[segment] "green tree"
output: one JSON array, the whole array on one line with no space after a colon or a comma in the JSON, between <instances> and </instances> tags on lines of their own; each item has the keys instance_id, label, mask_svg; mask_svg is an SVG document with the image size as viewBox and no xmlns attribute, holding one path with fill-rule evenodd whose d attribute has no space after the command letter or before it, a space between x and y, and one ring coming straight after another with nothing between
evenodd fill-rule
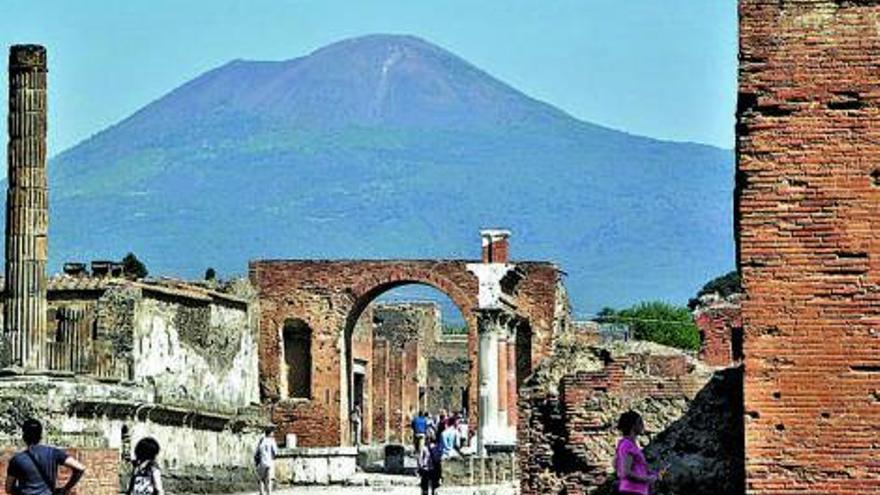
<instances>
[{"instance_id":1,"label":"green tree","mask_svg":"<svg viewBox=\"0 0 880 495\"><path fill-rule=\"evenodd\" d=\"M212 267L208 267L203 278L207 281L211 281L216 280L216 272L214 268Z\"/></svg>"},{"instance_id":2,"label":"green tree","mask_svg":"<svg viewBox=\"0 0 880 495\"><path fill-rule=\"evenodd\" d=\"M608 307L609 311L603 310L604 314L599 321L624 324L628 325L634 338L688 350L698 350L700 346L700 336L691 314L687 308L673 305L658 301L650 301L637 304L624 310L615 311Z\"/></svg>"},{"instance_id":3,"label":"green tree","mask_svg":"<svg viewBox=\"0 0 880 495\"><path fill-rule=\"evenodd\" d=\"M135 253L129 252L122 260L123 275L128 278L135 279L145 278L149 273L144 263L136 257Z\"/></svg>"},{"instance_id":4,"label":"green tree","mask_svg":"<svg viewBox=\"0 0 880 495\"><path fill-rule=\"evenodd\" d=\"M692 310L696 307L699 302L699 298L705 295L716 293L723 297L727 297L733 294L742 292L741 278L738 271L734 270L711 280L704 285L697 293L695 297L689 300L688 307Z\"/></svg>"}]
</instances>

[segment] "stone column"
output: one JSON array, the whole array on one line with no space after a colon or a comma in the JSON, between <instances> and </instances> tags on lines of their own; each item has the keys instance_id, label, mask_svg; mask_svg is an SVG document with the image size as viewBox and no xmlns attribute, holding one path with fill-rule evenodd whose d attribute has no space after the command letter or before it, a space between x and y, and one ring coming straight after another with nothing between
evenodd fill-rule
<instances>
[{"instance_id":1,"label":"stone column","mask_svg":"<svg viewBox=\"0 0 880 495\"><path fill-rule=\"evenodd\" d=\"M517 422L517 407L518 395L516 365L516 335L514 331L508 336L507 355L507 381L508 403L508 424L512 429L515 438Z\"/></svg>"},{"instance_id":2,"label":"stone column","mask_svg":"<svg viewBox=\"0 0 880 495\"><path fill-rule=\"evenodd\" d=\"M500 329L498 312L493 310L480 310L478 317L479 345L478 359L479 363L479 400L478 455L484 455L486 445L490 443L496 443L498 408L498 345Z\"/></svg>"},{"instance_id":3,"label":"stone column","mask_svg":"<svg viewBox=\"0 0 880 495\"><path fill-rule=\"evenodd\" d=\"M498 401L498 415L497 419L499 428L506 434L508 421L508 375L507 349L509 344L507 336L508 332L504 331L499 337L498 354L498 370L497 383L499 400Z\"/></svg>"},{"instance_id":4,"label":"stone column","mask_svg":"<svg viewBox=\"0 0 880 495\"><path fill-rule=\"evenodd\" d=\"M6 218L6 298L4 310L4 333L9 345L9 356L11 363L29 369L45 369L45 346L47 331L47 281L46 272L48 217L48 193L46 169L47 87L47 60L45 47L35 45L16 45L10 48L9 62L8 179Z\"/></svg>"}]
</instances>

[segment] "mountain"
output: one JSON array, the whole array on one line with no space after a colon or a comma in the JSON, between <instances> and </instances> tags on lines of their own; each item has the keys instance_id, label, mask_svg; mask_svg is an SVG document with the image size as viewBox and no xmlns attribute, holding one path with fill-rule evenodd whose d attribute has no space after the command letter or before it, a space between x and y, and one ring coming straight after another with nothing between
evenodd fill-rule
<instances>
[{"instance_id":1,"label":"mountain","mask_svg":"<svg viewBox=\"0 0 880 495\"><path fill-rule=\"evenodd\" d=\"M580 121L547 104L527 96L445 50L412 36L373 35L339 42L299 58L278 62L236 60L197 77L118 123L55 157L50 163L51 211L51 268L73 259L118 258L131 249L156 273L199 277L209 265L221 275L245 274L247 260L258 258L395 258L478 257L480 228L502 226L512 229L512 257L557 261L568 274L567 283L577 312L592 312L604 305L618 306L651 297L684 303L706 280L733 267L732 204L733 152L703 145L662 141L636 136Z\"/></svg>"}]
</instances>

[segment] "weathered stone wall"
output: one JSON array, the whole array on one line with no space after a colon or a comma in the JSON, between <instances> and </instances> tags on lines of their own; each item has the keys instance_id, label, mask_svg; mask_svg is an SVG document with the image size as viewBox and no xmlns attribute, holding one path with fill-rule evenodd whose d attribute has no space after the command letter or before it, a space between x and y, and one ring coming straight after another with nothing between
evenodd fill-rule
<instances>
[{"instance_id":1,"label":"weathered stone wall","mask_svg":"<svg viewBox=\"0 0 880 495\"><path fill-rule=\"evenodd\" d=\"M134 380L153 389L158 401L197 405L200 409L233 411L259 402L256 330L250 326L247 307L206 302L196 303L147 294L137 303L133 320L134 334L133 338Z\"/></svg>"},{"instance_id":2,"label":"weathered stone wall","mask_svg":"<svg viewBox=\"0 0 880 495\"><path fill-rule=\"evenodd\" d=\"M821 493L829 495L880 492L880 429L880 332L880 244L876 233L880 231L880 95L880 4L872 0L741 0L738 126L737 210L739 265L747 297L744 302L746 447L748 493L757 494Z\"/></svg>"},{"instance_id":3,"label":"weathered stone wall","mask_svg":"<svg viewBox=\"0 0 880 495\"><path fill-rule=\"evenodd\" d=\"M614 450L619 435L615 428L618 416L630 408L643 415L651 442L646 449L650 461L661 459L671 463L670 474L666 482L655 487L656 493L737 494L737 465L742 466L742 448L737 449L737 438L741 439L741 409L736 407L740 382L726 371L713 376L712 372L685 353L653 344L635 342L585 347L577 335L563 335L557 346L557 351L526 383L519 397L518 455L521 472L520 485L522 495L605 493L611 488Z\"/></svg>"},{"instance_id":4,"label":"weathered stone wall","mask_svg":"<svg viewBox=\"0 0 880 495\"><path fill-rule=\"evenodd\" d=\"M152 403L152 392L136 385L107 383L85 378L37 376L0 378L0 421L7 435L19 435L18 426L24 417L37 417L43 421L51 440L62 447L79 446L77 440L85 435L99 439L99 443L86 445L90 448L110 449L122 464L116 483L116 489L126 480L128 465L123 461L130 458L133 447L141 437L154 436L162 446L160 461L171 493L210 492L230 492L252 485L251 454L265 422L264 415L256 408L242 411L238 414L202 413L193 409Z\"/></svg>"}]
</instances>

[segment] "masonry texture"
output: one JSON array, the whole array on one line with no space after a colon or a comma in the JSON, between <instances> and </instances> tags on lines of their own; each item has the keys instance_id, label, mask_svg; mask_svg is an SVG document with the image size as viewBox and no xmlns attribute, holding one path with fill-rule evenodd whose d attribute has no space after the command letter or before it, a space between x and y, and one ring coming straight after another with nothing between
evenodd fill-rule
<instances>
[{"instance_id":1,"label":"masonry texture","mask_svg":"<svg viewBox=\"0 0 880 495\"><path fill-rule=\"evenodd\" d=\"M312 261L255 261L250 264L250 278L258 292L260 304L260 386L262 397L271 405L274 421L279 424L279 438L289 434L297 435L299 445L311 447L347 445L351 443L349 423L349 382L341 377L349 376L350 361L345 357L350 351L354 327L364 309L379 295L398 286L415 283L429 285L445 293L460 309L470 332L468 338L470 412L475 415L477 398L476 335L477 280L467 269L468 260ZM529 324L529 330L519 335L517 344L518 376L527 376L535 364L550 352L554 333L567 324L568 306L559 269L551 263L523 262L516 265L525 275L516 288L518 310ZM281 345L279 337L284 321L291 318L303 320L312 330L312 397L307 400L294 400L283 396L279 385ZM387 411L382 404L375 404L373 435L381 439L404 420L390 399ZM403 356L379 348L375 366L399 369ZM389 390L397 388L395 373L388 373ZM374 371L373 389L375 397L377 379L385 380ZM382 432L387 422L390 429ZM477 424L473 415L470 423Z\"/></svg>"},{"instance_id":2,"label":"masonry texture","mask_svg":"<svg viewBox=\"0 0 880 495\"><path fill-rule=\"evenodd\" d=\"M738 161L737 172L738 258L747 297L742 306L745 331L745 385L747 484L748 494L851 494L880 493L880 328L880 176L877 158L880 152L880 3L867 0L740 0L740 78L737 133Z\"/></svg>"},{"instance_id":3,"label":"masonry texture","mask_svg":"<svg viewBox=\"0 0 880 495\"><path fill-rule=\"evenodd\" d=\"M598 346L584 345L582 335L561 337L555 354L541 365L527 382L519 398L518 458L521 471L520 488L523 495L611 493L614 451L619 434L615 429L617 417L630 408L641 413L652 441L645 447L650 463L661 459L671 463L669 476L651 493L703 495L742 493L742 437L739 370L733 368L715 373L681 351L647 343L617 343Z\"/></svg>"},{"instance_id":4,"label":"masonry texture","mask_svg":"<svg viewBox=\"0 0 880 495\"><path fill-rule=\"evenodd\" d=\"M742 294L732 294L724 299L715 294L701 297L693 313L693 319L699 330L701 343L699 354L700 360L709 365L725 367L741 363L743 357L743 332L741 302Z\"/></svg>"}]
</instances>

